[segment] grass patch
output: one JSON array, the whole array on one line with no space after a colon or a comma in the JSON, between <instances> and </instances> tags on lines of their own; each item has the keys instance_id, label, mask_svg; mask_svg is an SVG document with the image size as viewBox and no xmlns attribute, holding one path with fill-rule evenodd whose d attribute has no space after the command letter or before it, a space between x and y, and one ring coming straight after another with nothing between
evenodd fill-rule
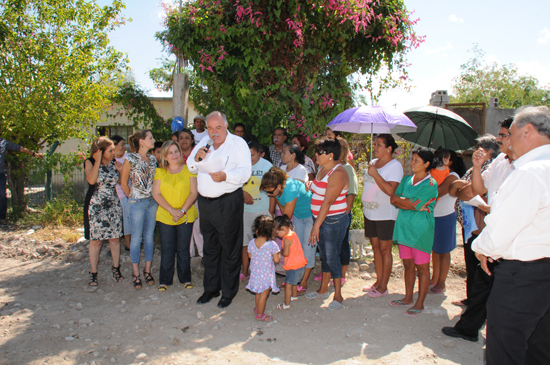
<instances>
[{"instance_id":1,"label":"grass patch","mask_svg":"<svg viewBox=\"0 0 550 365\"><path fill-rule=\"evenodd\" d=\"M13 223L24 225L40 225L44 227L83 227L83 205L73 199L66 197L58 197L42 206L38 207L35 212L25 212L22 217L18 221Z\"/></svg>"}]
</instances>

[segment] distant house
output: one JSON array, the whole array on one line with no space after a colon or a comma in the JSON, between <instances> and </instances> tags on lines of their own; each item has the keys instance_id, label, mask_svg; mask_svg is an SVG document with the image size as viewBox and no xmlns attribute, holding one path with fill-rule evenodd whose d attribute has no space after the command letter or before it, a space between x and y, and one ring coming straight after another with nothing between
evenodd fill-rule
<instances>
[{"instance_id":1,"label":"distant house","mask_svg":"<svg viewBox=\"0 0 550 365\"><path fill-rule=\"evenodd\" d=\"M135 131L132 124L125 115L118 115L114 118L105 116L104 120L96 124L95 129L93 132L110 137L114 135L119 135L123 137L128 141L128 137L132 135ZM149 98L161 116L168 118L172 117L172 97L151 97ZM67 153L81 149L87 151L91 142L74 139L70 139L59 146L56 152L63 153ZM198 114L194 108L193 104L189 101L188 111L189 123L191 123L194 117ZM114 105L112 110L108 113L112 114L116 111L119 110L123 112L123 110L120 106ZM192 124L187 127L193 128Z\"/></svg>"}]
</instances>

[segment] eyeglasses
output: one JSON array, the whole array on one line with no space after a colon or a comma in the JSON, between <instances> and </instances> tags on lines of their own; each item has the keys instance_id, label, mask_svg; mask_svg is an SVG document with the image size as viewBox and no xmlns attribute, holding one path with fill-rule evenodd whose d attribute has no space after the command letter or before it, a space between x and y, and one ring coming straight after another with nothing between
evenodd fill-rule
<instances>
[{"instance_id":1,"label":"eyeglasses","mask_svg":"<svg viewBox=\"0 0 550 365\"><path fill-rule=\"evenodd\" d=\"M503 138L511 137L510 136L510 134L506 135L508 134L499 133L498 136L498 137Z\"/></svg>"},{"instance_id":2,"label":"eyeglasses","mask_svg":"<svg viewBox=\"0 0 550 365\"><path fill-rule=\"evenodd\" d=\"M324 154L327 155L331 152L329 152L325 150L316 150L316 154L320 155Z\"/></svg>"}]
</instances>

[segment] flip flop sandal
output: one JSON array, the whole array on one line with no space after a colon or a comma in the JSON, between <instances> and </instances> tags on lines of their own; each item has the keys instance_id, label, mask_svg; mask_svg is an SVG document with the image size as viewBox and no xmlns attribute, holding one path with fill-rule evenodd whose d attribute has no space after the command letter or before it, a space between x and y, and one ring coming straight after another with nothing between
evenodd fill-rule
<instances>
[{"instance_id":1,"label":"flip flop sandal","mask_svg":"<svg viewBox=\"0 0 550 365\"><path fill-rule=\"evenodd\" d=\"M367 286L363 287L362 291L365 292L370 292L376 289L375 288L373 285L369 285L371 286Z\"/></svg>"},{"instance_id":2,"label":"flip flop sandal","mask_svg":"<svg viewBox=\"0 0 550 365\"><path fill-rule=\"evenodd\" d=\"M193 289L194 287L195 286L191 283L184 283L183 285L185 289Z\"/></svg>"},{"instance_id":3,"label":"flip flop sandal","mask_svg":"<svg viewBox=\"0 0 550 365\"><path fill-rule=\"evenodd\" d=\"M431 288L429 288L428 292L431 294L441 294L445 292L446 291L446 287L445 289L437 289L433 287Z\"/></svg>"},{"instance_id":4,"label":"flip flop sandal","mask_svg":"<svg viewBox=\"0 0 550 365\"><path fill-rule=\"evenodd\" d=\"M257 314L257 308L254 308L253 312L256 314Z\"/></svg>"},{"instance_id":5,"label":"flip flop sandal","mask_svg":"<svg viewBox=\"0 0 550 365\"><path fill-rule=\"evenodd\" d=\"M415 317L422 313L423 312L422 310L408 309L408 310L404 312L404 314L411 317Z\"/></svg>"},{"instance_id":6,"label":"flip flop sandal","mask_svg":"<svg viewBox=\"0 0 550 365\"><path fill-rule=\"evenodd\" d=\"M167 290L167 286L165 285L159 285L158 290L159 292L163 292Z\"/></svg>"},{"instance_id":7,"label":"flip flop sandal","mask_svg":"<svg viewBox=\"0 0 550 365\"><path fill-rule=\"evenodd\" d=\"M393 300L389 302L389 305L392 306L404 306L409 305L404 303L400 300Z\"/></svg>"},{"instance_id":8,"label":"flip flop sandal","mask_svg":"<svg viewBox=\"0 0 550 365\"><path fill-rule=\"evenodd\" d=\"M303 288L302 286L298 286L297 289L297 295L300 296L304 295L307 291L307 288Z\"/></svg>"},{"instance_id":9,"label":"flip flop sandal","mask_svg":"<svg viewBox=\"0 0 550 365\"><path fill-rule=\"evenodd\" d=\"M287 306L285 303L281 303L279 304L278 304L276 308L282 310L286 310L290 309L290 305Z\"/></svg>"},{"instance_id":10,"label":"flip flop sandal","mask_svg":"<svg viewBox=\"0 0 550 365\"><path fill-rule=\"evenodd\" d=\"M257 314L255 318L259 321L271 322L273 319L274 318L270 315L264 314Z\"/></svg>"}]
</instances>

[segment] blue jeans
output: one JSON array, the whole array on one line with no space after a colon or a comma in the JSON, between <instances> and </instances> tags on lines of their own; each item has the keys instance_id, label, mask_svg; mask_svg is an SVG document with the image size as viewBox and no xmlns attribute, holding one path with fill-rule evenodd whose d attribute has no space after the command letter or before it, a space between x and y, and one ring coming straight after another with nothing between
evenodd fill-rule
<instances>
[{"instance_id":1,"label":"blue jeans","mask_svg":"<svg viewBox=\"0 0 550 365\"><path fill-rule=\"evenodd\" d=\"M286 271L286 275L285 279L286 285L290 285L294 286L301 282L304 275L305 270L305 267L293 270L284 270Z\"/></svg>"},{"instance_id":2,"label":"blue jeans","mask_svg":"<svg viewBox=\"0 0 550 365\"><path fill-rule=\"evenodd\" d=\"M154 233L156 221L156 214L158 205L152 197L141 199L129 198L128 203L130 212L131 230L131 238L130 251L132 264L138 264L140 260L141 248L142 239L144 244L145 258L145 262L151 262L153 258L154 246Z\"/></svg>"},{"instance_id":3,"label":"blue jeans","mask_svg":"<svg viewBox=\"0 0 550 365\"><path fill-rule=\"evenodd\" d=\"M313 225L313 217L302 219L298 219L295 215L293 218L293 224L294 230L298 237L300 241L303 251L304 255L307 260L306 268L314 268L315 264L316 245L310 245L308 242L311 232Z\"/></svg>"},{"instance_id":4,"label":"blue jeans","mask_svg":"<svg viewBox=\"0 0 550 365\"><path fill-rule=\"evenodd\" d=\"M161 257L159 277L159 283L162 285L172 285L174 275L175 259L177 259L177 273L180 283L191 283L190 252L189 248L193 227L193 223L184 223L177 225L169 225L159 222L159 231L161 243Z\"/></svg>"},{"instance_id":5,"label":"blue jeans","mask_svg":"<svg viewBox=\"0 0 550 365\"><path fill-rule=\"evenodd\" d=\"M350 264L351 258L351 253L349 236L349 232L351 223L353 217L353 213L354 212L350 211L349 216L349 221L342 244L341 250L340 253L340 260L341 266L347 266Z\"/></svg>"},{"instance_id":6,"label":"blue jeans","mask_svg":"<svg viewBox=\"0 0 550 365\"><path fill-rule=\"evenodd\" d=\"M319 242L318 242L320 254L322 261L322 272L330 272L333 279L337 279L342 277L342 272L340 260L340 255L342 243L345 235L346 230L349 224L349 216L346 212L341 214L332 216L327 216L320 227L319 238Z\"/></svg>"}]
</instances>

